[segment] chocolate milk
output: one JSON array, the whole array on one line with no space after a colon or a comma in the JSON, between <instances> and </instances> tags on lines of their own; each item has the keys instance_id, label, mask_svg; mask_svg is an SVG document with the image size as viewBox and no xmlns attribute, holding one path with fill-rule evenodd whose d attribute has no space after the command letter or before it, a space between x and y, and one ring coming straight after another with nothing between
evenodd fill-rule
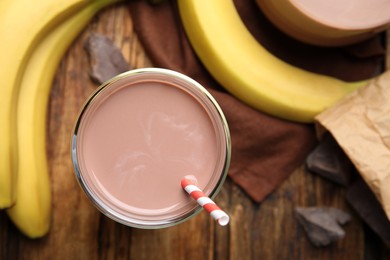
<instances>
[{"instance_id":1,"label":"chocolate milk","mask_svg":"<svg viewBox=\"0 0 390 260\"><path fill-rule=\"evenodd\" d=\"M221 138L220 128L215 121L215 117L196 95L183 89L176 83L172 84L166 80L152 79L129 83L124 80L112 84L109 90L96 96L83 116L78 132L77 155L84 181L98 199L127 214L147 219L168 219L185 213L197 207L188 195L181 189L180 182L185 175L194 176L205 193L210 194L218 184L223 173L225 152L223 142L225 137Z\"/></svg>"}]
</instances>

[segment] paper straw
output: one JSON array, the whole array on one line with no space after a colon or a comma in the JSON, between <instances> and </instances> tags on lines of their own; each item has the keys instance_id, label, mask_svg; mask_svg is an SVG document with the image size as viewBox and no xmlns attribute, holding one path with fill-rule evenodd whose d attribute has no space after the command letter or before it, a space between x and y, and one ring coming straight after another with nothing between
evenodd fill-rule
<instances>
[{"instance_id":1,"label":"paper straw","mask_svg":"<svg viewBox=\"0 0 390 260\"><path fill-rule=\"evenodd\" d=\"M202 190L191 180L187 178L185 178L181 180L181 185L184 190L201 206L222 226L228 225L229 221L229 216L208 197L204 194Z\"/></svg>"}]
</instances>

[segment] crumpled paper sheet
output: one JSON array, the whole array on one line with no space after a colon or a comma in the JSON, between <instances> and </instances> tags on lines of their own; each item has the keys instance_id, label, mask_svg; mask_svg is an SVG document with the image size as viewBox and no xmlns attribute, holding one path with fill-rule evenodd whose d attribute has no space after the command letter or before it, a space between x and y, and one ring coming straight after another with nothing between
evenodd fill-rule
<instances>
[{"instance_id":1,"label":"crumpled paper sheet","mask_svg":"<svg viewBox=\"0 0 390 260\"><path fill-rule=\"evenodd\" d=\"M316 117L316 126L320 137L326 130L330 132L353 163L365 181L374 193L381 204L389 220L390 220L390 70L369 82L366 86L361 88L342 99L336 104L323 112Z\"/></svg>"}]
</instances>

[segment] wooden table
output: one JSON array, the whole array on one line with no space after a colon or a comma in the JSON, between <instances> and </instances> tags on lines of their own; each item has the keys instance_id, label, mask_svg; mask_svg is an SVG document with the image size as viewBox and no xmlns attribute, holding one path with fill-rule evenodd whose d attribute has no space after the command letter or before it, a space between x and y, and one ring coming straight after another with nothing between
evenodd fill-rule
<instances>
[{"instance_id":1,"label":"wooden table","mask_svg":"<svg viewBox=\"0 0 390 260\"><path fill-rule=\"evenodd\" d=\"M121 4L104 11L94 19L88 27L72 46L60 65L54 82L50 100L47 129L48 135L48 151L53 197L52 224L50 233L42 239L31 240L22 235L9 220L4 212L0 212L0 259L176 259L349 259L374 259L373 256L381 256L380 241L373 235L372 241L366 238L371 234L366 232L363 224L348 205L345 199L345 189L308 172L301 166L272 194L261 204L254 203L228 178L216 200L231 216L231 223L226 227L219 227L204 211L182 225L160 230L142 230L128 227L118 224L99 213L88 200L76 182L70 157L70 139L74 121L80 108L85 100L96 87L91 81L88 74L88 59L82 45L91 32L103 33L112 39L121 47L126 58L133 68L152 66L145 54L133 30L131 17L125 4ZM333 206L349 212L352 216L351 222L345 226L346 235L344 239L326 248L317 248L311 245L294 215L293 209L297 206Z\"/></svg>"}]
</instances>

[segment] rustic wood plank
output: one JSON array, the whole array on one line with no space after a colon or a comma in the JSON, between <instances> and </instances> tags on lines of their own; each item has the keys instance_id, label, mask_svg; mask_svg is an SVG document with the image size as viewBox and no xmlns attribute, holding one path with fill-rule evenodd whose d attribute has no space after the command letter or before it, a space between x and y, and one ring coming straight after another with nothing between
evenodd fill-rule
<instances>
[{"instance_id":1,"label":"rustic wood plank","mask_svg":"<svg viewBox=\"0 0 390 260\"><path fill-rule=\"evenodd\" d=\"M280 205L279 208L284 208L284 220L280 223L285 226L285 231L278 234L283 237L273 239L285 239L291 248L280 257L287 257L292 254L295 257L301 257L302 252L305 252L305 256L310 259L363 259L363 250L355 250L355 247L364 248L364 241L363 230L359 219L353 213L347 204L345 198L345 191L342 187L335 184L315 175L309 174L303 166L295 171L287 181L277 190L273 196L279 197L275 202ZM344 227L347 233L346 237L330 247L322 248L316 248L310 244L302 227L298 226L298 223L294 215L293 211L296 206L305 207L315 206L334 207L347 211L353 216L352 221ZM295 230L295 232L290 231Z\"/></svg>"},{"instance_id":2,"label":"rustic wood plank","mask_svg":"<svg viewBox=\"0 0 390 260\"><path fill-rule=\"evenodd\" d=\"M230 212L231 220L229 226L229 247L227 248L229 251L229 259L241 259L239 258L244 255L250 259L254 259L251 255L252 241L251 233L252 229L253 208L253 204L241 190L236 186L232 186L230 197L231 204L230 205Z\"/></svg>"},{"instance_id":3,"label":"rustic wood plank","mask_svg":"<svg viewBox=\"0 0 390 260\"><path fill-rule=\"evenodd\" d=\"M211 226L210 232L213 238L213 247L210 251L210 259L220 260L232 258L229 255L229 250L227 250L229 247L231 232L230 224L225 227L221 227L213 222ZM231 182L231 180L227 179L223 186L223 187L218 195L215 199L215 202L228 213L231 219L232 208L231 210L231 201L232 187L234 186Z\"/></svg>"}]
</instances>

